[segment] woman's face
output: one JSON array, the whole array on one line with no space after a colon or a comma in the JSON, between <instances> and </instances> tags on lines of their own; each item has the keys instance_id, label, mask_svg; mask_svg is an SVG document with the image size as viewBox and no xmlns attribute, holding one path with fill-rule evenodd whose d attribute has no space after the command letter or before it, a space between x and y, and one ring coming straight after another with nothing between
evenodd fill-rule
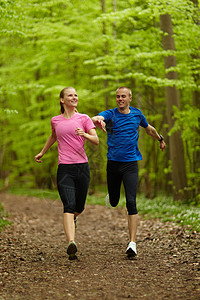
<instances>
[{"instance_id":1,"label":"woman's face","mask_svg":"<svg viewBox=\"0 0 200 300\"><path fill-rule=\"evenodd\" d=\"M78 103L78 97L75 89L71 88L67 89L66 89L64 93L64 98L61 98L60 100L64 105L65 103L66 107L77 107Z\"/></svg>"}]
</instances>

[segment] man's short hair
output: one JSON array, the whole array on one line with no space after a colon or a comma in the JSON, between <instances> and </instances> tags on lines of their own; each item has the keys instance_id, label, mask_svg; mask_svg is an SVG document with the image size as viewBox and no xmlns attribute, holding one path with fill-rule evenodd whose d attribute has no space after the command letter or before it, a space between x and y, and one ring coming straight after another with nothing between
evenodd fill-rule
<instances>
[{"instance_id":1,"label":"man's short hair","mask_svg":"<svg viewBox=\"0 0 200 300\"><path fill-rule=\"evenodd\" d=\"M132 97L132 93L130 89L127 87L119 87L116 91L116 95L117 93L120 89L127 89L129 92L129 97Z\"/></svg>"}]
</instances>

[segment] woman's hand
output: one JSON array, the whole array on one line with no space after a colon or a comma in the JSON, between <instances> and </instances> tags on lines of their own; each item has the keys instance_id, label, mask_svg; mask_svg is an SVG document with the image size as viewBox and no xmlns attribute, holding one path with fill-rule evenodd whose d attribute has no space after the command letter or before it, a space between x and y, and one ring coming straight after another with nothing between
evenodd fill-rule
<instances>
[{"instance_id":1,"label":"woman's hand","mask_svg":"<svg viewBox=\"0 0 200 300\"><path fill-rule=\"evenodd\" d=\"M43 156L42 152L41 152L35 156L35 158L36 162L41 163L43 162L39 159Z\"/></svg>"},{"instance_id":2,"label":"woman's hand","mask_svg":"<svg viewBox=\"0 0 200 300\"><path fill-rule=\"evenodd\" d=\"M96 130L94 128L90 129L90 131L88 133L84 132L84 130L80 128L77 128L76 130L76 134L83 137L89 141L91 143L95 145L98 145L99 143L99 139L96 133Z\"/></svg>"},{"instance_id":3,"label":"woman's hand","mask_svg":"<svg viewBox=\"0 0 200 300\"><path fill-rule=\"evenodd\" d=\"M74 131L76 131L76 135L81 136L85 138L86 136L86 134L84 130L80 128L78 128Z\"/></svg>"}]
</instances>

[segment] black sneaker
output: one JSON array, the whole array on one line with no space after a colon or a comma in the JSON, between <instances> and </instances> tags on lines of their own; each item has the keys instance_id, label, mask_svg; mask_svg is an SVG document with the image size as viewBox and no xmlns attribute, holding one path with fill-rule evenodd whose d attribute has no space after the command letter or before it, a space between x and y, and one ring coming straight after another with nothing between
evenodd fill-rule
<instances>
[{"instance_id":1,"label":"black sneaker","mask_svg":"<svg viewBox=\"0 0 200 300\"><path fill-rule=\"evenodd\" d=\"M77 259L76 253L77 251L77 247L75 242L73 241L71 241L68 245L67 249L67 253L69 256L69 260L72 260Z\"/></svg>"}]
</instances>

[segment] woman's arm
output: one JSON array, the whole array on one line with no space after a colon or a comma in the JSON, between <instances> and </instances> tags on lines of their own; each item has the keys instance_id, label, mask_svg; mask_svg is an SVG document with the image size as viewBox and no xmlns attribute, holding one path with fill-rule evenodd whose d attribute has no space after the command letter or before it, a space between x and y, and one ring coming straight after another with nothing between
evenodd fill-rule
<instances>
[{"instance_id":1,"label":"woman's arm","mask_svg":"<svg viewBox=\"0 0 200 300\"><path fill-rule=\"evenodd\" d=\"M52 132L52 133L48 139L40 153L38 153L35 157L36 162L41 163L42 161L40 160L42 157L47 151L55 142L57 138L56 139L56 134Z\"/></svg>"},{"instance_id":2,"label":"woman's arm","mask_svg":"<svg viewBox=\"0 0 200 300\"><path fill-rule=\"evenodd\" d=\"M84 132L84 130L80 128L77 128L76 130L76 134L83 137L89 141L91 143L95 145L98 145L99 143L99 139L96 133L96 130L94 129L90 129L88 133Z\"/></svg>"}]
</instances>

